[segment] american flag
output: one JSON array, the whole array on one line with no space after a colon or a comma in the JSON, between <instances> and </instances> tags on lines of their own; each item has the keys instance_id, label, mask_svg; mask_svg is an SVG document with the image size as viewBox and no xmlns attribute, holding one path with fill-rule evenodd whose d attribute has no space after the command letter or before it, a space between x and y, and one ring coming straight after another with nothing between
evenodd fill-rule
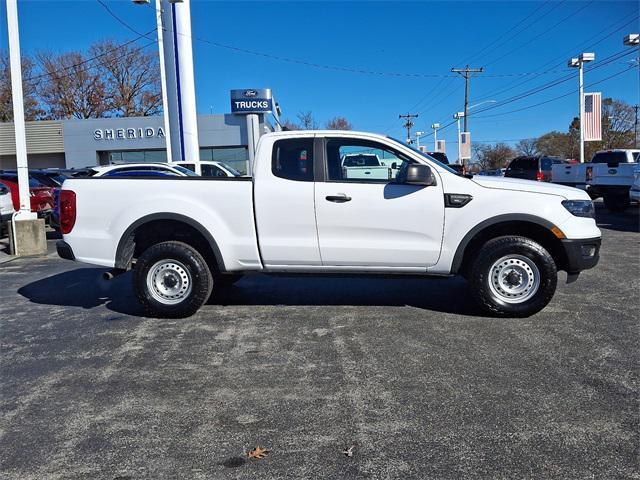
<instances>
[{"instance_id":1,"label":"american flag","mask_svg":"<svg viewBox=\"0 0 640 480\"><path fill-rule=\"evenodd\" d=\"M584 122L584 141L602 141L601 122L601 92L596 93L585 93Z\"/></svg>"}]
</instances>

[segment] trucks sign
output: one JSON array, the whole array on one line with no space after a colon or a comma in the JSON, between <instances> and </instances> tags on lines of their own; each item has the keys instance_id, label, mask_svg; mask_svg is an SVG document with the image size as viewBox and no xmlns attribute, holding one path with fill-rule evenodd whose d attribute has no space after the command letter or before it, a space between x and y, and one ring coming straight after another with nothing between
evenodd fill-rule
<instances>
[{"instance_id":1,"label":"trucks sign","mask_svg":"<svg viewBox=\"0 0 640 480\"><path fill-rule=\"evenodd\" d=\"M273 99L271 89L239 89L235 90L231 90L231 112L234 113L244 114L255 113L271 113L273 110Z\"/></svg>"}]
</instances>

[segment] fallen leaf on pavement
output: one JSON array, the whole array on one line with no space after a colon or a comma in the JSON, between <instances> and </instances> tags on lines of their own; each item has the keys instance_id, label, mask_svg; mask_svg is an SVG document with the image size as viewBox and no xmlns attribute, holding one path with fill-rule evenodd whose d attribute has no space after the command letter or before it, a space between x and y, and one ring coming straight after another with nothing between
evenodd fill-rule
<instances>
[{"instance_id":1,"label":"fallen leaf on pavement","mask_svg":"<svg viewBox=\"0 0 640 480\"><path fill-rule=\"evenodd\" d=\"M258 446L253 450L251 451L247 454L249 458L260 459L264 458L270 451L269 449L263 448L259 446Z\"/></svg>"},{"instance_id":2,"label":"fallen leaf on pavement","mask_svg":"<svg viewBox=\"0 0 640 480\"><path fill-rule=\"evenodd\" d=\"M353 451L355 447L355 445L353 445L348 448L343 450L343 454L344 454L348 457L352 457L353 455Z\"/></svg>"}]
</instances>

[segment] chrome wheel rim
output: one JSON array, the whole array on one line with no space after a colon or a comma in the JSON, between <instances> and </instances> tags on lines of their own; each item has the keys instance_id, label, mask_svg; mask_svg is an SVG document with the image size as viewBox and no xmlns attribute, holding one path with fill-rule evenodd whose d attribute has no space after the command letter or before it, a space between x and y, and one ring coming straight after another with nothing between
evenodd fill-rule
<instances>
[{"instance_id":1,"label":"chrome wheel rim","mask_svg":"<svg viewBox=\"0 0 640 480\"><path fill-rule=\"evenodd\" d=\"M534 296L538 290L540 285L540 273L538 268L534 262L527 257L520 255L507 255L494 262L489 271L489 285L492 292L498 299L506 303L513 304L517 304L525 302Z\"/></svg>"},{"instance_id":2,"label":"chrome wheel rim","mask_svg":"<svg viewBox=\"0 0 640 480\"><path fill-rule=\"evenodd\" d=\"M191 274L184 264L178 261L169 259L159 261L152 266L147 275L147 286L148 290L154 299L166 305L174 305L179 303L189 296L192 290L193 283Z\"/></svg>"}]
</instances>

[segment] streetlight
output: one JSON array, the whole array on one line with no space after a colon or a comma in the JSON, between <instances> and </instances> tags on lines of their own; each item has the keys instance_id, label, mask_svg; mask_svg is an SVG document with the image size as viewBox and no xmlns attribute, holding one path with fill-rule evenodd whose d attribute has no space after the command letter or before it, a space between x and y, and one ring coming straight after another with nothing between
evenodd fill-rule
<instances>
[{"instance_id":1,"label":"streetlight","mask_svg":"<svg viewBox=\"0 0 640 480\"><path fill-rule=\"evenodd\" d=\"M416 131L418 132L415 132L416 140L416 145L417 149L420 149L420 137L423 136L425 132L420 131Z\"/></svg>"},{"instance_id":2,"label":"streetlight","mask_svg":"<svg viewBox=\"0 0 640 480\"><path fill-rule=\"evenodd\" d=\"M458 112L453 115L453 118L457 120L458 148L458 164L461 164L461 143L460 138L461 134L460 127L460 119L465 117L463 116L465 116L464 112Z\"/></svg>"},{"instance_id":3,"label":"streetlight","mask_svg":"<svg viewBox=\"0 0 640 480\"><path fill-rule=\"evenodd\" d=\"M640 34L629 34L624 37L623 42L624 46L634 47L638 47L638 56L637 60L638 68L638 103L634 106L635 114L634 131L635 145L638 146L638 110L640 107Z\"/></svg>"},{"instance_id":4,"label":"streetlight","mask_svg":"<svg viewBox=\"0 0 640 480\"><path fill-rule=\"evenodd\" d=\"M584 113L584 88L583 75L584 63L590 62L595 60L595 53L582 53L576 58L571 58L568 62L568 66L570 67L579 69L579 107L580 137L580 163L584 163L584 127L583 123Z\"/></svg>"},{"instance_id":5,"label":"streetlight","mask_svg":"<svg viewBox=\"0 0 640 480\"><path fill-rule=\"evenodd\" d=\"M440 125L439 123L435 123L431 125L431 127L434 131L434 151L438 151L437 140L437 131L440 127Z\"/></svg>"}]
</instances>

